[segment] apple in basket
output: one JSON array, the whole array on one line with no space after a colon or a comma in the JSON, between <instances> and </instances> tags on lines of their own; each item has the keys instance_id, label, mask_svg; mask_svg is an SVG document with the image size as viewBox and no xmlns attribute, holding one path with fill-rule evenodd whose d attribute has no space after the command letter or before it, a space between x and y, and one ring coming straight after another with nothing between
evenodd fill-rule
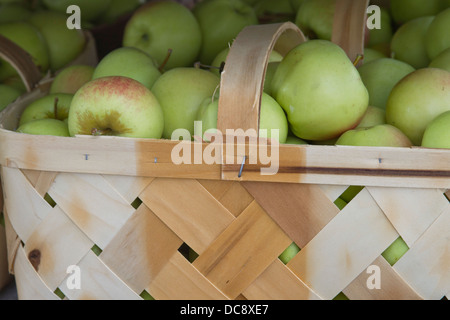
<instances>
[{"instance_id":1,"label":"apple in basket","mask_svg":"<svg viewBox=\"0 0 450 320\"><path fill-rule=\"evenodd\" d=\"M157 139L161 138L164 126L164 116L160 105L158 101L151 91L138 81L127 77L119 76L112 76L92 80L79 89L74 96L70 107L68 119L69 132L71 136L80 135L105 135L138 138L150 138Z\"/></svg>"},{"instance_id":2,"label":"apple in basket","mask_svg":"<svg viewBox=\"0 0 450 320\"><path fill-rule=\"evenodd\" d=\"M32 102L24 109L19 120L19 125L22 125L26 123L34 120L50 118L53 119L57 119L63 121L67 119L71 102L72 102L73 94L63 93L51 93Z\"/></svg>"}]
</instances>

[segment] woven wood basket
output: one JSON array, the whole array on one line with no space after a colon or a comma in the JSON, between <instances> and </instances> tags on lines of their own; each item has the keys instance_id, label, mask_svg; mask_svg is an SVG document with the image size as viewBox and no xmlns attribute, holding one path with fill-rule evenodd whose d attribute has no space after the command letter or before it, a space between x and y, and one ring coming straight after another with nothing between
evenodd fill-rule
<instances>
[{"instance_id":1,"label":"woven wood basket","mask_svg":"<svg viewBox=\"0 0 450 320\"><path fill-rule=\"evenodd\" d=\"M279 172L275 175L260 175L263 163L250 164L248 159L251 142L246 143L246 148L223 148L221 156L222 164L174 164L170 154L179 141L83 136L69 138L25 135L14 132L20 114L28 102L46 94L44 86L36 89L3 112L0 117L0 151L6 219L9 269L15 276L20 299L61 299L61 292L65 299L142 299L148 293L157 300L171 299L330 300L342 292L350 299L441 299L450 293L450 202L450 151L419 148L385 148L300 145L282 145L279 149ZM291 23L251 26L243 30L233 44L222 76L218 126L220 130L258 128L260 100L266 65L272 48L283 54L305 40L301 31ZM350 58L361 51L362 28L366 2L340 1L342 5L336 15L334 40L345 48ZM410 248L393 267L380 254L401 235ZM350 186L365 186L341 211L334 202ZM286 265L277 257L294 241L301 249ZM81 270L81 289L72 288L69 267L75 265ZM380 288L369 287L372 266L378 267L381 283ZM202 152L211 145L191 142L192 149ZM198 255L193 262L185 254L186 247ZM56 203L46 202L46 194Z\"/></svg>"},{"instance_id":2,"label":"woven wood basket","mask_svg":"<svg viewBox=\"0 0 450 320\"><path fill-rule=\"evenodd\" d=\"M0 57L6 60L16 67L27 91L30 92L34 90L37 83L42 82L49 81L53 75L49 74L44 77L27 54L19 47L14 43L5 38L0 35ZM98 62L95 40L90 32L86 31L84 33L86 40L86 46L79 56L67 65L85 64L93 66L96 66ZM0 227L0 290L13 279L8 272L7 263L7 255L5 229L1 224ZM3 192L0 192L0 208L3 208ZM54 73L57 74L59 70Z\"/></svg>"}]
</instances>

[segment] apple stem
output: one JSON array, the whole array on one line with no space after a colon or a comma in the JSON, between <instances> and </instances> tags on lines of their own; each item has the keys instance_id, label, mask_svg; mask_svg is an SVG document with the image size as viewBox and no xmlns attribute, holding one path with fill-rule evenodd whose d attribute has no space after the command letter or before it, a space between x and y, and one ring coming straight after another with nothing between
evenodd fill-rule
<instances>
[{"instance_id":1,"label":"apple stem","mask_svg":"<svg viewBox=\"0 0 450 320\"><path fill-rule=\"evenodd\" d=\"M206 65L201 63L202 62L195 62L194 65L195 68L202 68L211 69L215 69L219 70L219 73L222 73L225 66L225 62L223 61L219 67L215 66Z\"/></svg>"},{"instance_id":2,"label":"apple stem","mask_svg":"<svg viewBox=\"0 0 450 320\"><path fill-rule=\"evenodd\" d=\"M101 136L108 135L112 133L112 130L110 128L104 129L93 128L91 131L91 134L94 136Z\"/></svg>"},{"instance_id":3,"label":"apple stem","mask_svg":"<svg viewBox=\"0 0 450 320\"><path fill-rule=\"evenodd\" d=\"M172 49L168 49L168 52L165 58L165 59L161 65L160 65L159 70L162 74L164 71L164 69L168 62L171 56L173 51Z\"/></svg>"},{"instance_id":4,"label":"apple stem","mask_svg":"<svg viewBox=\"0 0 450 320\"><path fill-rule=\"evenodd\" d=\"M354 66L356 67L359 63L362 59L363 61L364 55L362 54L358 54L354 62L353 63Z\"/></svg>"},{"instance_id":5,"label":"apple stem","mask_svg":"<svg viewBox=\"0 0 450 320\"><path fill-rule=\"evenodd\" d=\"M58 104L59 100L58 97L55 97L54 104L54 118L57 119L58 119Z\"/></svg>"}]
</instances>

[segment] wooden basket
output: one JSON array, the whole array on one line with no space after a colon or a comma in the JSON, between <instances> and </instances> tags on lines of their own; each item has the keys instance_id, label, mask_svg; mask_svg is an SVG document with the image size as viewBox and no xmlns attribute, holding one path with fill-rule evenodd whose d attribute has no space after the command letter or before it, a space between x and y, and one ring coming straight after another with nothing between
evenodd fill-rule
<instances>
[{"instance_id":1,"label":"wooden basket","mask_svg":"<svg viewBox=\"0 0 450 320\"><path fill-rule=\"evenodd\" d=\"M11 106L0 115L0 152L5 203L9 269L16 276L19 299L61 299L55 292L63 293L66 299L141 299L147 292L157 300L238 299L282 300L332 299L342 291L349 299L441 299L450 292L449 276L450 206L448 199L450 186L450 151L419 148L385 148L299 145L282 145L279 149L279 172L275 175L260 175L263 164L249 164L250 141L244 149L222 149L222 164L174 164L170 154L180 141L80 136L72 138L18 134L14 132L20 114L27 103L45 94L45 90L36 89ZM233 44L222 76L218 126L220 130L258 128L260 100L266 65L272 48L283 54L306 39L299 29L290 23L249 27L242 31ZM410 248L392 268L380 254L400 235ZM366 186L341 210L333 203L349 186ZM286 266L278 257L293 241L302 249ZM381 283L380 289L369 286L372 266L377 267ZM74 287L71 265L80 269L81 289ZM201 152L211 146L206 143L186 142L194 151ZM185 256L184 248L191 248L199 256L192 262ZM347 22L361 10L348 10ZM57 204L52 206L44 198L48 194Z\"/></svg>"}]
</instances>

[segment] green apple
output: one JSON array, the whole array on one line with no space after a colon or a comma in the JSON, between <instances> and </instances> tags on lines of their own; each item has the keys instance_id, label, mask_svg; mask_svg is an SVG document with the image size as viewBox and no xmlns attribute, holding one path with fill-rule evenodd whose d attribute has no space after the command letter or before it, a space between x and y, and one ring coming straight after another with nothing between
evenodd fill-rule
<instances>
[{"instance_id":1,"label":"green apple","mask_svg":"<svg viewBox=\"0 0 450 320\"><path fill-rule=\"evenodd\" d=\"M56 93L54 94L49 94L36 100L32 102L26 107L22 113L19 121L19 125L21 125L31 121L46 118L51 118L61 120L67 119L72 99L74 94L60 93Z\"/></svg>"},{"instance_id":2,"label":"green apple","mask_svg":"<svg viewBox=\"0 0 450 320\"><path fill-rule=\"evenodd\" d=\"M49 55L47 46L44 38L37 28L26 22L11 22L9 23L0 24L0 35L4 36L16 44L31 55L33 61L42 73L45 73L49 67ZM13 76L17 75L17 71L8 63L0 58L0 81L3 81Z\"/></svg>"},{"instance_id":3,"label":"green apple","mask_svg":"<svg viewBox=\"0 0 450 320\"><path fill-rule=\"evenodd\" d=\"M369 95L356 68L350 60L344 50L337 45L327 40L316 39L302 43L289 52L280 63L273 77L271 84L273 96L285 111L293 134L304 140L326 140L336 138L346 131L357 126L368 109Z\"/></svg>"},{"instance_id":4,"label":"green apple","mask_svg":"<svg viewBox=\"0 0 450 320\"><path fill-rule=\"evenodd\" d=\"M172 1L158 1L154 2L150 2L140 7L132 16L125 27L123 38L123 46L128 47L135 47L144 51L154 58L159 66L164 65L167 70L176 67L181 67L192 66L198 55L202 41L200 26L193 14L188 8L179 3ZM171 54L166 64L165 63L169 50L171 50Z\"/></svg>"},{"instance_id":5,"label":"green apple","mask_svg":"<svg viewBox=\"0 0 450 320\"><path fill-rule=\"evenodd\" d=\"M254 9L250 6L241 0L206 0L197 3L193 10L193 12L200 25L202 36L202 43L199 55L200 62L207 65L210 65L219 52L228 47L245 26L254 25L259 23Z\"/></svg>"},{"instance_id":6,"label":"green apple","mask_svg":"<svg viewBox=\"0 0 450 320\"><path fill-rule=\"evenodd\" d=\"M425 67L431 62L426 51L426 35L429 27L434 19L434 16L425 16L408 21L397 29L392 38L391 45L392 54L394 58L405 62L417 69Z\"/></svg>"},{"instance_id":7,"label":"green apple","mask_svg":"<svg viewBox=\"0 0 450 320\"><path fill-rule=\"evenodd\" d=\"M291 0L290 3L291 1L291 6L292 6L295 12L299 12L298 11L300 7L306 0Z\"/></svg>"},{"instance_id":8,"label":"green apple","mask_svg":"<svg viewBox=\"0 0 450 320\"><path fill-rule=\"evenodd\" d=\"M108 76L124 76L129 77L143 84L149 89L151 89L157 78L161 75L161 71L159 70L156 62L152 57L142 50L134 47L122 47L114 50L109 53L103 58L101 60L97 66L93 75L93 79Z\"/></svg>"},{"instance_id":9,"label":"green apple","mask_svg":"<svg viewBox=\"0 0 450 320\"><path fill-rule=\"evenodd\" d=\"M182 67L169 70L164 73L158 78L153 86L152 91L160 103L164 114L164 129L163 138L171 140L173 131L177 129L187 129L193 136L194 132L194 122L196 119L200 105L205 99L213 96L216 89L219 85L220 79L216 75L209 71L198 68L190 67Z\"/></svg>"},{"instance_id":10,"label":"green apple","mask_svg":"<svg viewBox=\"0 0 450 320\"><path fill-rule=\"evenodd\" d=\"M293 135L289 134L288 135L286 139L285 144L303 145L309 144L307 142L302 139L299 138Z\"/></svg>"},{"instance_id":11,"label":"green apple","mask_svg":"<svg viewBox=\"0 0 450 320\"><path fill-rule=\"evenodd\" d=\"M442 8L441 5L442 0L429 0L425 1L421 0L390 0L390 9L391 15L393 19L397 25L401 25L407 22L420 17L429 16L433 16L440 12Z\"/></svg>"},{"instance_id":12,"label":"green apple","mask_svg":"<svg viewBox=\"0 0 450 320\"><path fill-rule=\"evenodd\" d=\"M91 80L95 69L93 66L87 65L74 65L67 67L63 68L55 77L51 85L49 93L62 93L75 94L78 89Z\"/></svg>"},{"instance_id":13,"label":"green apple","mask_svg":"<svg viewBox=\"0 0 450 320\"><path fill-rule=\"evenodd\" d=\"M385 109L369 105L367 110L364 116L361 121L356 128L366 127L370 127L386 123L386 114Z\"/></svg>"},{"instance_id":14,"label":"green apple","mask_svg":"<svg viewBox=\"0 0 450 320\"><path fill-rule=\"evenodd\" d=\"M364 84L369 92L369 105L384 109L386 108L386 101L391 91L395 84L407 75L416 70L414 68L405 62L391 58L382 58L371 62L365 63L357 69Z\"/></svg>"},{"instance_id":15,"label":"green apple","mask_svg":"<svg viewBox=\"0 0 450 320\"><path fill-rule=\"evenodd\" d=\"M286 249L285 249L279 257L280 260L285 264L287 264L300 250L300 249L294 242Z\"/></svg>"},{"instance_id":16,"label":"green apple","mask_svg":"<svg viewBox=\"0 0 450 320\"><path fill-rule=\"evenodd\" d=\"M291 0L280 0L276 1L270 0L261 0L253 6L260 23L273 23L289 21L295 21L296 13L297 12L292 5Z\"/></svg>"},{"instance_id":17,"label":"green apple","mask_svg":"<svg viewBox=\"0 0 450 320\"><path fill-rule=\"evenodd\" d=\"M341 211L348 203L343 200L342 198L338 197L334 202L334 203Z\"/></svg>"},{"instance_id":18,"label":"green apple","mask_svg":"<svg viewBox=\"0 0 450 320\"><path fill-rule=\"evenodd\" d=\"M386 122L395 126L402 130L417 147L421 145L423 133L430 122L438 115L446 111L450 110L450 72L441 69L431 68L424 68L415 71L404 78L394 87L388 99L386 106Z\"/></svg>"},{"instance_id":19,"label":"green apple","mask_svg":"<svg viewBox=\"0 0 450 320\"><path fill-rule=\"evenodd\" d=\"M433 68L439 68L450 72L450 47L442 52L435 58L431 61L428 67Z\"/></svg>"},{"instance_id":20,"label":"green apple","mask_svg":"<svg viewBox=\"0 0 450 320\"><path fill-rule=\"evenodd\" d=\"M349 186L340 196L341 199L347 203L348 203L365 187L361 186Z\"/></svg>"},{"instance_id":21,"label":"green apple","mask_svg":"<svg viewBox=\"0 0 450 320\"><path fill-rule=\"evenodd\" d=\"M99 24L103 24L114 23L118 19L127 14L130 14L140 7L145 1L139 0L111 0L111 3L106 10L100 17L98 21Z\"/></svg>"},{"instance_id":22,"label":"green apple","mask_svg":"<svg viewBox=\"0 0 450 320\"><path fill-rule=\"evenodd\" d=\"M17 90L21 92L22 94L26 92L27 92L27 88L26 88L24 83L21 77L18 74L8 78L1 82L1 84L2 84L12 87Z\"/></svg>"},{"instance_id":23,"label":"green apple","mask_svg":"<svg viewBox=\"0 0 450 320\"><path fill-rule=\"evenodd\" d=\"M336 0L304 0L297 13L295 23L303 32L306 36L312 39L316 38L320 39L331 40Z\"/></svg>"},{"instance_id":24,"label":"green apple","mask_svg":"<svg viewBox=\"0 0 450 320\"><path fill-rule=\"evenodd\" d=\"M384 8L380 8L380 29L374 28L376 29L369 29L369 39L367 45L369 47L382 44L390 43L394 32L392 24L392 20L388 9Z\"/></svg>"},{"instance_id":25,"label":"green apple","mask_svg":"<svg viewBox=\"0 0 450 320\"><path fill-rule=\"evenodd\" d=\"M408 246L401 237L398 237L381 255L386 259L388 263L392 266L409 250Z\"/></svg>"},{"instance_id":26,"label":"green apple","mask_svg":"<svg viewBox=\"0 0 450 320\"><path fill-rule=\"evenodd\" d=\"M63 121L56 119L46 118L48 119L39 119L28 122L21 125L17 128L16 132L37 135L45 135L60 136L69 137L68 125Z\"/></svg>"},{"instance_id":27,"label":"green apple","mask_svg":"<svg viewBox=\"0 0 450 320\"><path fill-rule=\"evenodd\" d=\"M437 148L441 148L450 149L450 111L446 111L434 118L425 129L423 137L421 147Z\"/></svg>"},{"instance_id":28,"label":"green apple","mask_svg":"<svg viewBox=\"0 0 450 320\"><path fill-rule=\"evenodd\" d=\"M31 14L31 10L26 6L22 4L16 3L8 3L6 4L0 4L0 23L14 22L21 21L26 21Z\"/></svg>"},{"instance_id":29,"label":"green apple","mask_svg":"<svg viewBox=\"0 0 450 320\"><path fill-rule=\"evenodd\" d=\"M408 137L399 129L389 124L381 124L370 127L362 127L349 130L341 135L335 145L363 146L384 147L411 147L412 144Z\"/></svg>"},{"instance_id":30,"label":"green apple","mask_svg":"<svg viewBox=\"0 0 450 320\"><path fill-rule=\"evenodd\" d=\"M116 76L95 79L89 82L79 89L74 96L69 110L68 123L69 131L71 136L80 135L105 135L138 138L145 138L160 139L163 131L164 123L164 117L160 104L152 92L139 82L128 77Z\"/></svg>"},{"instance_id":31,"label":"green apple","mask_svg":"<svg viewBox=\"0 0 450 320\"><path fill-rule=\"evenodd\" d=\"M76 5L80 8L82 19L90 22L95 21L103 15L108 9L112 2L111 0L97 0L93 1L89 0L42 0L42 1L46 7L54 11L65 14L67 9L71 5Z\"/></svg>"},{"instance_id":32,"label":"green apple","mask_svg":"<svg viewBox=\"0 0 450 320\"><path fill-rule=\"evenodd\" d=\"M387 58L388 56L383 52L379 50L372 48L365 47L364 49L364 53L363 62L365 64L377 59L383 58Z\"/></svg>"},{"instance_id":33,"label":"green apple","mask_svg":"<svg viewBox=\"0 0 450 320\"><path fill-rule=\"evenodd\" d=\"M430 25L426 33L425 41L426 51L430 60L434 59L441 53L446 49L450 48L450 38L449 34L450 26L450 7L436 15L434 19Z\"/></svg>"},{"instance_id":34,"label":"green apple","mask_svg":"<svg viewBox=\"0 0 450 320\"><path fill-rule=\"evenodd\" d=\"M272 81L278 67L281 62L269 62L267 66L265 78L263 88L264 92L265 92L270 95L272 95Z\"/></svg>"},{"instance_id":35,"label":"green apple","mask_svg":"<svg viewBox=\"0 0 450 320\"><path fill-rule=\"evenodd\" d=\"M13 87L2 84L0 84L0 111L1 111L5 108L11 103L15 101L22 93L21 91Z\"/></svg>"},{"instance_id":36,"label":"green apple","mask_svg":"<svg viewBox=\"0 0 450 320\"><path fill-rule=\"evenodd\" d=\"M63 68L80 55L85 48L86 40L85 36L82 30L72 29L67 29L67 19L66 15L58 12L46 11L36 11L31 16L28 21L39 29L46 41L49 50L50 68L54 72Z\"/></svg>"},{"instance_id":37,"label":"green apple","mask_svg":"<svg viewBox=\"0 0 450 320\"><path fill-rule=\"evenodd\" d=\"M266 138L271 139L275 138L272 134L276 132L278 136L278 143L286 143L288 132L288 126L286 117L282 108L272 97L265 93L263 93L261 99L260 121L259 136L262 138ZM207 130L214 133L214 129L217 129L218 105L218 99L210 100L202 102L206 105L201 106L197 119L202 122L203 135Z\"/></svg>"}]
</instances>

